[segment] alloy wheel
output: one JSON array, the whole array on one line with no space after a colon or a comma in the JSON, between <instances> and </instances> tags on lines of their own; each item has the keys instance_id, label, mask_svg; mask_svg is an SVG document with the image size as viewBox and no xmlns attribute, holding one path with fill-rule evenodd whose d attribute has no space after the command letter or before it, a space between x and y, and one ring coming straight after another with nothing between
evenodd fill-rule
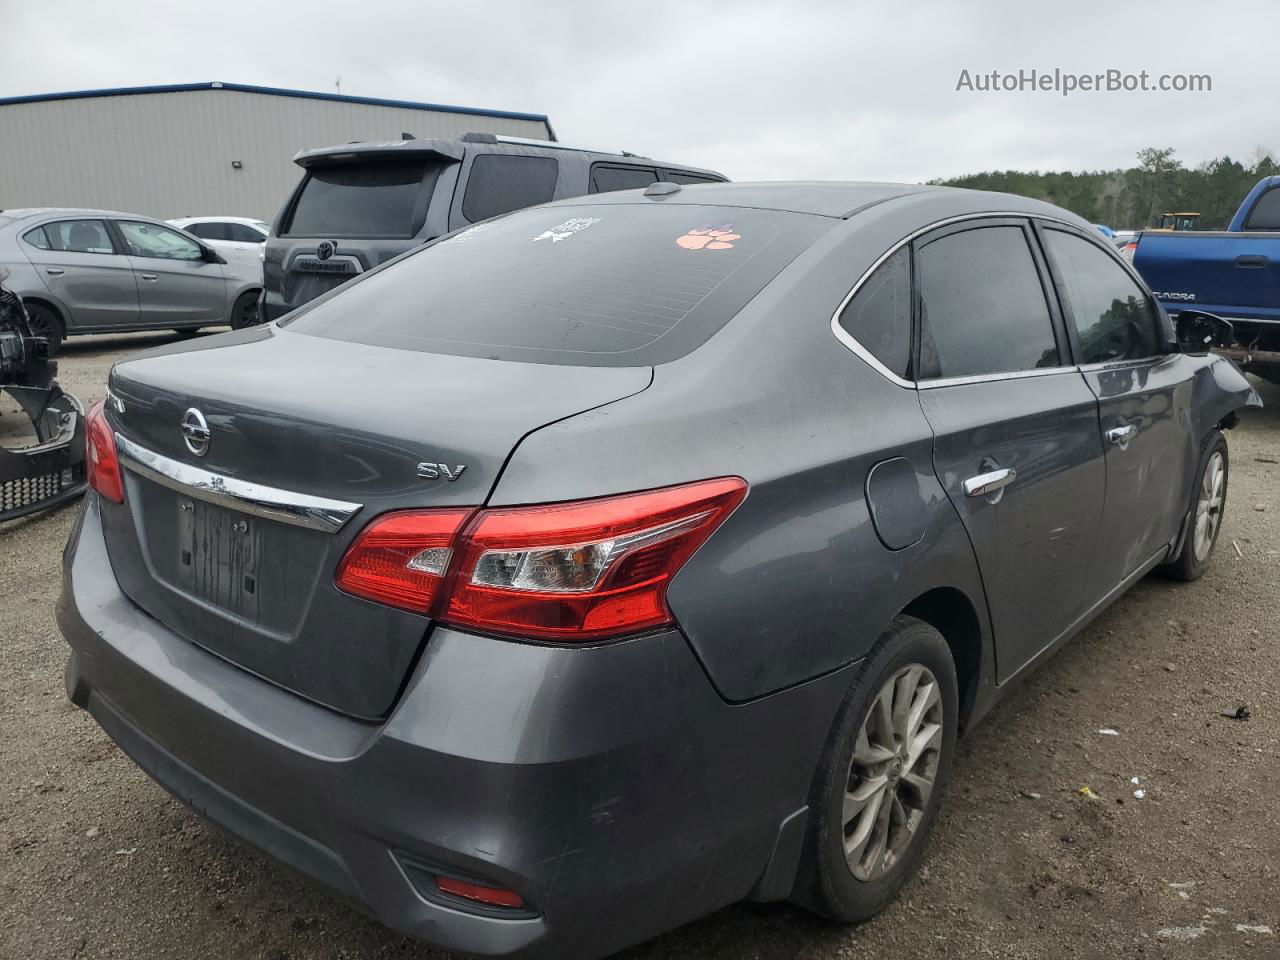
<instances>
[{"instance_id":1,"label":"alloy wheel","mask_svg":"<svg viewBox=\"0 0 1280 960\"><path fill-rule=\"evenodd\" d=\"M1196 560L1203 563L1214 545L1221 521L1225 497L1226 473L1222 453L1215 451L1207 463L1202 478L1195 512L1193 548Z\"/></svg>"},{"instance_id":2,"label":"alloy wheel","mask_svg":"<svg viewBox=\"0 0 1280 960\"><path fill-rule=\"evenodd\" d=\"M850 870L861 881L875 880L903 858L920 832L939 769L945 719L940 687L933 673L924 665L912 663L897 671L877 692L857 734L844 797L842 815L844 854Z\"/></svg>"}]
</instances>

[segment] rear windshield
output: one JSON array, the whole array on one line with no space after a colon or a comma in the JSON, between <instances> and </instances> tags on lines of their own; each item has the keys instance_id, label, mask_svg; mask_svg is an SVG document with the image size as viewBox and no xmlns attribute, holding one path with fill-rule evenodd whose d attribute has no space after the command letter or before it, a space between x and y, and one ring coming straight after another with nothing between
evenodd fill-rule
<instances>
[{"instance_id":1,"label":"rear windshield","mask_svg":"<svg viewBox=\"0 0 1280 960\"><path fill-rule=\"evenodd\" d=\"M782 268L838 220L769 210L647 203L565 206L525 210L471 228L412 254L299 315L288 323L290 330L335 339L437 353L560 364L638 366L672 361L701 345L771 281Z\"/></svg>"},{"instance_id":2,"label":"rear windshield","mask_svg":"<svg viewBox=\"0 0 1280 960\"><path fill-rule=\"evenodd\" d=\"M325 237L412 238L422 226L430 196L443 163L437 160L414 160L314 167L309 171L282 235L305 237Z\"/></svg>"}]
</instances>

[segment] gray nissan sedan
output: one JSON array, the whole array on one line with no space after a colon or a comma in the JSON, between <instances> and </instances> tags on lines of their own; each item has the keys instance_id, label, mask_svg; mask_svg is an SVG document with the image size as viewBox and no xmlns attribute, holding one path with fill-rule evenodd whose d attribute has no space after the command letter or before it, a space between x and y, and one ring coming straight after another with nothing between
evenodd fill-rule
<instances>
[{"instance_id":1,"label":"gray nissan sedan","mask_svg":"<svg viewBox=\"0 0 1280 960\"><path fill-rule=\"evenodd\" d=\"M405 933L466 954L596 958L739 900L794 900L838 921L862 921L885 906L921 862L957 741L1011 686L1151 570L1191 581L1210 564L1227 500L1228 457L1223 432L1258 397L1232 363L1207 353L1213 318L1189 318L1180 338L1141 280L1087 222L1043 202L921 185L795 184L656 185L513 212L413 251L267 326L162 348L118 363L89 426L92 489L68 546L58 620L70 646L67 691L146 772L193 809Z\"/></svg>"}]
</instances>

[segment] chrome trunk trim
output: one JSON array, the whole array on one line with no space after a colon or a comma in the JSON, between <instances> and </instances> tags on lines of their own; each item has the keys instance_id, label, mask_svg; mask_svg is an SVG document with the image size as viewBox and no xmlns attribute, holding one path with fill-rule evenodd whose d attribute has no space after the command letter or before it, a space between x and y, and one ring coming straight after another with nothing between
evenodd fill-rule
<instances>
[{"instance_id":1,"label":"chrome trunk trim","mask_svg":"<svg viewBox=\"0 0 1280 960\"><path fill-rule=\"evenodd\" d=\"M245 513L327 533L335 533L362 508L362 504L341 501L289 491L225 476L172 459L147 449L116 433L115 438L118 455L123 466L135 473L161 484L179 493Z\"/></svg>"}]
</instances>

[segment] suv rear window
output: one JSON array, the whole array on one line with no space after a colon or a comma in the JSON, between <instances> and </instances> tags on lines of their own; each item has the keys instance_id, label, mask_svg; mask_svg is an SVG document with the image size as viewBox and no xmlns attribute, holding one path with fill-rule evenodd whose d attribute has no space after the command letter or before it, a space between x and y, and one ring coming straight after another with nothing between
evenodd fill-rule
<instances>
[{"instance_id":1,"label":"suv rear window","mask_svg":"<svg viewBox=\"0 0 1280 960\"><path fill-rule=\"evenodd\" d=\"M699 347L759 293L788 263L839 220L772 210L644 203L638 204L561 206L521 211L451 236L349 285L342 293L294 316L287 327L297 332L362 343L456 355L548 363L605 366L641 366L671 361Z\"/></svg>"},{"instance_id":2,"label":"suv rear window","mask_svg":"<svg viewBox=\"0 0 1280 960\"><path fill-rule=\"evenodd\" d=\"M361 237L406 239L415 236L425 218L426 208L442 165L440 161L413 160L313 167L309 171L282 235L305 237Z\"/></svg>"}]
</instances>

